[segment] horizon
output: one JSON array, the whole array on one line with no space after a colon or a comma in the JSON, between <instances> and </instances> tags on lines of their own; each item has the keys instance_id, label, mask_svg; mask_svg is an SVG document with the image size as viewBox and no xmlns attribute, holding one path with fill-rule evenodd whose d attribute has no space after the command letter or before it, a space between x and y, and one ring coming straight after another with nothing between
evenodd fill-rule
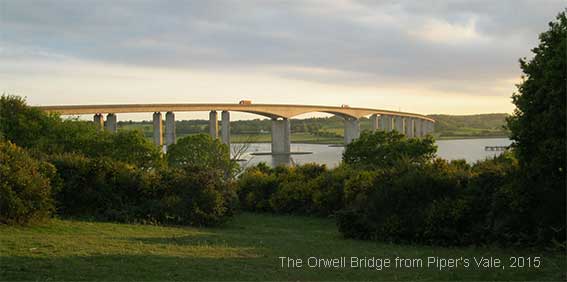
<instances>
[{"instance_id":1,"label":"horizon","mask_svg":"<svg viewBox=\"0 0 567 282\"><path fill-rule=\"evenodd\" d=\"M563 8L562 1L533 2L529 1L416 3L409 2L371 3L363 1L237 2L208 3L185 1L173 1L163 5L150 1L128 3L107 1L77 3L71 1L13 2L3 1L1 5L0 58L0 91L5 94L24 96L31 106L140 103L236 103L242 99L264 104L304 104L374 108L423 114L466 115L513 112L511 97L521 79L518 59L531 56L531 49L537 46L538 36ZM150 119L149 114L119 114L119 121ZM180 113L178 119L206 119L206 112ZM257 119L254 114L234 113L232 120ZM309 113L297 118L323 117L329 114ZM59 16L64 8L66 17Z\"/></svg>"}]
</instances>

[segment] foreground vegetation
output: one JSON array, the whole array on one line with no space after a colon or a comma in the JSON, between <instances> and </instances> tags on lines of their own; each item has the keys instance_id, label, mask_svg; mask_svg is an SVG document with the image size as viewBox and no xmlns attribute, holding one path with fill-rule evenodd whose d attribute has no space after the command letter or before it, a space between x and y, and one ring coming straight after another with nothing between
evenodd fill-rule
<instances>
[{"instance_id":1,"label":"foreground vegetation","mask_svg":"<svg viewBox=\"0 0 567 282\"><path fill-rule=\"evenodd\" d=\"M96 280L103 281L133 280L144 281L184 280L228 280L232 281L267 280L396 280L564 280L565 258L560 255L537 251L480 247L452 248L400 245L343 239L336 230L333 219L328 219L294 216L280 216L249 214L241 214L222 228L198 228L121 224L55 219L34 227L18 227L0 226L0 280L9 281L53 280L58 281ZM476 267L438 270L434 268L400 269L339 269L307 268L293 269L281 268L279 256L307 258L313 256L328 258L343 256L424 258L431 256L446 258L493 256L507 261L512 256L540 256L543 260L540 268L480 269Z\"/></svg>"}]
</instances>

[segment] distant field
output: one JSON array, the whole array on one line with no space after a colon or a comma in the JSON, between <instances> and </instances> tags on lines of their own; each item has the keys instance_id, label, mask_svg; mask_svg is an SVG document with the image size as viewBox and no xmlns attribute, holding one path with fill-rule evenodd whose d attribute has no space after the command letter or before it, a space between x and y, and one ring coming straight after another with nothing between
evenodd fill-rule
<instances>
[{"instance_id":1,"label":"distant field","mask_svg":"<svg viewBox=\"0 0 567 282\"><path fill-rule=\"evenodd\" d=\"M342 239L332 219L250 214L241 214L226 226L219 228L168 227L144 225L105 223L54 219L38 227L16 227L0 226L0 281L58 281L99 280L110 281L127 280L131 281L216 280L232 281L263 280L350 280L389 280L552 280L556 281L565 279L566 260L564 256L547 252L483 247L449 248L391 244ZM391 258L425 258L431 256L446 258L493 256L507 261L510 256L540 256L544 259L540 268L479 269L475 267L440 271L433 268L398 269L377 270L372 268L347 268L331 269L306 267L297 269L281 268L279 256L297 257L306 259L312 256L320 258L333 258L343 256Z\"/></svg>"}]
</instances>

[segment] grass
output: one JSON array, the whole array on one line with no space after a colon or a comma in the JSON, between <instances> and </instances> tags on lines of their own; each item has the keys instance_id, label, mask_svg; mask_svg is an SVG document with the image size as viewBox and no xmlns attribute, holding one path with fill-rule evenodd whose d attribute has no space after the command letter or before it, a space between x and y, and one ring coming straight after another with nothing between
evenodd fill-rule
<instances>
[{"instance_id":1,"label":"grass","mask_svg":"<svg viewBox=\"0 0 567 282\"><path fill-rule=\"evenodd\" d=\"M448 248L391 244L343 239L337 231L332 219L250 214L241 214L225 226L217 228L170 227L92 222L54 219L36 227L16 227L0 226L0 280L13 281L20 280L146 280L229 280L233 281L256 280L556 280L565 279L566 259L560 255L536 251L493 248L484 247ZM382 270L353 268L330 269L320 268L282 268L278 256L285 256L306 259L311 256L330 258L343 256L424 258L431 256L446 258L497 256L507 262L509 256L541 256L543 260L540 268L507 269L480 269L475 267L439 270L431 268L397 269L391 268Z\"/></svg>"}]
</instances>

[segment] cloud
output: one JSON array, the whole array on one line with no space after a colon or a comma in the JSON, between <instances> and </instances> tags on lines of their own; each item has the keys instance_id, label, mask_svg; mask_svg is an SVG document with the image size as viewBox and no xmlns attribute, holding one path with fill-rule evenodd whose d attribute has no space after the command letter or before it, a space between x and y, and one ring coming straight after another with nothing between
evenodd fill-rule
<instances>
[{"instance_id":1,"label":"cloud","mask_svg":"<svg viewBox=\"0 0 567 282\"><path fill-rule=\"evenodd\" d=\"M430 19L420 28L415 31L410 31L411 34L423 39L434 43L453 44L475 43L476 42L486 41L488 38L482 36L476 29L476 18L470 18L466 24L453 24L437 19Z\"/></svg>"}]
</instances>

